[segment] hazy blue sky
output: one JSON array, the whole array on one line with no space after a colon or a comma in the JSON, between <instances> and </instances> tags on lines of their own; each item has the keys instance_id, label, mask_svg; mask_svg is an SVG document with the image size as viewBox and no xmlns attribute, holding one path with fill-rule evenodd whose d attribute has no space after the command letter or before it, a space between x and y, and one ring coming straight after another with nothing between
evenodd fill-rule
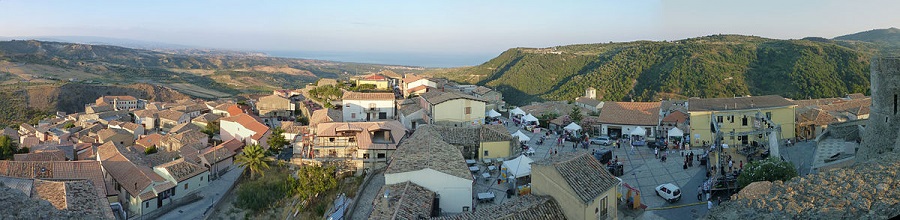
<instances>
[{"instance_id":1,"label":"hazy blue sky","mask_svg":"<svg viewBox=\"0 0 900 220\"><path fill-rule=\"evenodd\" d=\"M493 56L510 47L543 47L568 44L642 40L669 40L721 33L747 34L773 38L831 37L873 29L900 26L900 1L842 1L828 0L806 1L770 0L740 1L701 1L697 0L635 1L631 0L611 1L590 0L580 1L530 1L524 0L502 1L345 1L341 0L305 1L66 1L0 0L0 36L100 36L216 48L263 51L310 51L438 54L472 54Z\"/></svg>"}]
</instances>

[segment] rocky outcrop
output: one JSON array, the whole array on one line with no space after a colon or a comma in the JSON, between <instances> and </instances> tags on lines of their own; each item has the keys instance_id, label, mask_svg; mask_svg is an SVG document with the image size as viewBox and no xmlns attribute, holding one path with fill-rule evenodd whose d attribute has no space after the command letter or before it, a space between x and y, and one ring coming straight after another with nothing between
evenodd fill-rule
<instances>
[{"instance_id":1,"label":"rocky outcrop","mask_svg":"<svg viewBox=\"0 0 900 220\"><path fill-rule=\"evenodd\" d=\"M727 202L713 209L706 218L711 219L887 219L900 215L900 159L900 153L888 153L872 160L854 165L847 168L833 170L796 178L786 182L777 181L772 183L763 182L751 184Z\"/></svg>"}]
</instances>

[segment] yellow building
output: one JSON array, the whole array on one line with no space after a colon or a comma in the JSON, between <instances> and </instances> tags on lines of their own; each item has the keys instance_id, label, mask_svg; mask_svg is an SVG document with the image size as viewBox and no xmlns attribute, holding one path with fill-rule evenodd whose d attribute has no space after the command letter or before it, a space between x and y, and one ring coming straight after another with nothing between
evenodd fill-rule
<instances>
[{"instance_id":1,"label":"yellow building","mask_svg":"<svg viewBox=\"0 0 900 220\"><path fill-rule=\"evenodd\" d=\"M443 140L452 145L461 147L463 154L467 159L478 158L482 159L507 158L517 155L520 151L517 139L510 135L505 126L497 124L498 125L486 125L479 127L472 127L434 126L434 129L438 130Z\"/></svg>"},{"instance_id":2,"label":"yellow building","mask_svg":"<svg viewBox=\"0 0 900 220\"><path fill-rule=\"evenodd\" d=\"M369 84L374 85L375 85L376 89L391 89L391 83L390 79L382 75L378 74L373 74L362 77L356 80L357 85Z\"/></svg>"},{"instance_id":3,"label":"yellow building","mask_svg":"<svg viewBox=\"0 0 900 220\"><path fill-rule=\"evenodd\" d=\"M781 96L771 95L769 96L725 98L697 99L688 99L688 109L690 117L690 123L691 145L696 146L713 143L714 132L712 128L713 121L718 124L721 130L725 133L723 143L733 146L740 146L747 145L754 141L764 142L768 139L762 139L758 136L744 135L734 136L726 135L732 132L737 133L753 131L756 127L763 128L767 127L766 122L756 119L757 115L770 119L774 124L782 126L778 139L790 139L795 137L795 111L796 105Z\"/></svg>"},{"instance_id":4,"label":"yellow building","mask_svg":"<svg viewBox=\"0 0 900 220\"><path fill-rule=\"evenodd\" d=\"M559 204L564 214L566 219L580 220L595 219L617 219L617 189L621 183L620 179L616 178L607 171L606 167L586 152L576 153L564 153L533 162L531 171L532 179L532 193L536 195L545 195L553 197Z\"/></svg>"},{"instance_id":5,"label":"yellow building","mask_svg":"<svg viewBox=\"0 0 900 220\"><path fill-rule=\"evenodd\" d=\"M422 99L425 103L420 103L426 111L426 115L425 121L431 124L455 126L479 126L484 124L485 114L486 102L478 98L465 94L454 92L430 91L421 95Z\"/></svg>"}]
</instances>

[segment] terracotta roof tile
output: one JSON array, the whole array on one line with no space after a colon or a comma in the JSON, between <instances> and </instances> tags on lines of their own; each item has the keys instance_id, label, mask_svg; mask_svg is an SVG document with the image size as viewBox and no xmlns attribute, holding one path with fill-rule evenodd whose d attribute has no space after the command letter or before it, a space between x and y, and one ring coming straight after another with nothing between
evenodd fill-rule
<instances>
[{"instance_id":1,"label":"terracotta roof tile","mask_svg":"<svg viewBox=\"0 0 900 220\"><path fill-rule=\"evenodd\" d=\"M718 98L696 99L689 99L688 102L689 111L713 111L732 110L753 109L760 108L781 107L794 105L792 102L780 96L774 95L769 95L767 96L737 97L733 98Z\"/></svg>"},{"instance_id":2,"label":"terracotta roof tile","mask_svg":"<svg viewBox=\"0 0 900 220\"><path fill-rule=\"evenodd\" d=\"M552 197L544 196L537 196L529 194L499 205L490 206L486 208L479 208L474 212L468 212L457 215L444 216L435 218L437 220L465 220L488 219L515 220L565 220L566 218L560 206Z\"/></svg>"},{"instance_id":3,"label":"terracotta roof tile","mask_svg":"<svg viewBox=\"0 0 900 220\"><path fill-rule=\"evenodd\" d=\"M159 165L158 167L165 169L177 182L181 182L203 173L207 171L203 167L193 163L186 161L182 158L163 164Z\"/></svg>"},{"instance_id":4,"label":"terracotta roof tile","mask_svg":"<svg viewBox=\"0 0 900 220\"><path fill-rule=\"evenodd\" d=\"M584 97L580 97L576 99L576 102L581 103L585 105L595 107L601 103L601 101L595 99Z\"/></svg>"},{"instance_id":5,"label":"terracotta roof tile","mask_svg":"<svg viewBox=\"0 0 900 220\"><path fill-rule=\"evenodd\" d=\"M455 147L440 139L440 135L436 129L431 125L424 125L402 143L395 152L392 157L392 161L384 173L388 174L401 173L420 170L428 168L450 175L469 180L474 180L466 164L461 152Z\"/></svg>"},{"instance_id":6,"label":"terracotta roof tile","mask_svg":"<svg viewBox=\"0 0 900 220\"><path fill-rule=\"evenodd\" d=\"M241 125L245 128L254 131L255 133L251 138L258 140L270 129L267 126L255 118L247 114L239 114L239 115L223 118L219 120L228 121L237 123Z\"/></svg>"},{"instance_id":7,"label":"terracotta roof tile","mask_svg":"<svg viewBox=\"0 0 900 220\"><path fill-rule=\"evenodd\" d=\"M66 161L66 156L64 152L59 150L50 150L52 151L37 152L33 153L19 154L14 154L14 160L17 161Z\"/></svg>"},{"instance_id":8,"label":"terracotta roof tile","mask_svg":"<svg viewBox=\"0 0 900 220\"><path fill-rule=\"evenodd\" d=\"M475 101L486 102L479 98L469 95L457 92L432 91L425 92L421 96L424 100L432 105L436 105L448 101L458 99L467 99Z\"/></svg>"},{"instance_id":9,"label":"terracotta roof tile","mask_svg":"<svg viewBox=\"0 0 900 220\"><path fill-rule=\"evenodd\" d=\"M233 139L228 142L223 143L213 147L204 149L200 153L200 157L203 162L207 164L211 164L216 163L231 157L235 156L235 151L226 146L226 143L230 145L234 144L236 141L239 145L241 143Z\"/></svg>"},{"instance_id":10,"label":"terracotta roof tile","mask_svg":"<svg viewBox=\"0 0 900 220\"><path fill-rule=\"evenodd\" d=\"M106 185L104 179L103 173L100 167L100 162L96 161L0 161L0 176L4 176L22 178L56 180L69 180L82 179L91 181L96 188L96 194L104 198L107 196Z\"/></svg>"},{"instance_id":11,"label":"terracotta roof tile","mask_svg":"<svg viewBox=\"0 0 900 220\"><path fill-rule=\"evenodd\" d=\"M689 117L688 115L683 112L679 111L675 111L671 113L670 113L665 117L662 120L662 122L670 122L681 123L686 122Z\"/></svg>"},{"instance_id":12,"label":"terracotta roof tile","mask_svg":"<svg viewBox=\"0 0 900 220\"><path fill-rule=\"evenodd\" d=\"M660 102L606 102L603 107L600 114L599 119L601 123L610 124L633 125L658 125Z\"/></svg>"},{"instance_id":13,"label":"terracotta roof tile","mask_svg":"<svg viewBox=\"0 0 900 220\"><path fill-rule=\"evenodd\" d=\"M615 186L619 183L618 179L610 174L607 170L605 166L588 153L586 152L577 153L573 152L568 152L548 158L539 160L532 163L532 166L551 166L556 170L574 191L579 198L586 204L592 201L604 192Z\"/></svg>"},{"instance_id":14,"label":"terracotta roof tile","mask_svg":"<svg viewBox=\"0 0 900 220\"><path fill-rule=\"evenodd\" d=\"M172 110L165 110L158 112L159 119L165 119L178 122L177 121L186 113L180 111Z\"/></svg>"},{"instance_id":15,"label":"terracotta roof tile","mask_svg":"<svg viewBox=\"0 0 900 220\"><path fill-rule=\"evenodd\" d=\"M412 182L406 182L383 186L379 191L373 204L374 209L369 216L368 219L426 219L431 217L434 205L433 203L436 196L435 192L429 190ZM384 196L387 191L387 198Z\"/></svg>"},{"instance_id":16,"label":"terracotta roof tile","mask_svg":"<svg viewBox=\"0 0 900 220\"><path fill-rule=\"evenodd\" d=\"M98 150L99 158L104 169L113 178L118 182L125 191L132 195L141 195L142 191L154 182L162 182L166 180L154 172L148 167L140 167L127 158L122 154L114 143L107 143L100 146Z\"/></svg>"},{"instance_id":17,"label":"terracotta roof tile","mask_svg":"<svg viewBox=\"0 0 900 220\"><path fill-rule=\"evenodd\" d=\"M334 109L327 108L325 109L314 110L310 118L310 126L314 127L320 123L333 122L342 122L342 112Z\"/></svg>"}]
</instances>

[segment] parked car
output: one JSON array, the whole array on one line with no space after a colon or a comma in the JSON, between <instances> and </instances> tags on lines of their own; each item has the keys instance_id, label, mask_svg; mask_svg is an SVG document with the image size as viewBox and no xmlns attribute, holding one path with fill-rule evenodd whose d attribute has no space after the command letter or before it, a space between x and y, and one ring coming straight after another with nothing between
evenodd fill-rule
<instances>
[{"instance_id":1,"label":"parked car","mask_svg":"<svg viewBox=\"0 0 900 220\"><path fill-rule=\"evenodd\" d=\"M667 201L671 203L673 203L681 199L681 192L679 187L674 185L675 184L667 183L657 186L655 189L657 195L661 197Z\"/></svg>"},{"instance_id":2,"label":"parked car","mask_svg":"<svg viewBox=\"0 0 900 220\"><path fill-rule=\"evenodd\" d=\"M600 137L595 137L590 139L590 144L596 144L600 145L607 146L612 144L612 140L607 136L598 136Z\"/></svg>"},{"instance_id":3,"label":"parked car","mask_svg":"<svg viewBox=\"0 0 900 220\"><path fill-rule=\"evenodd\" d=\"M633 146L642 146L646 145L646 142L642 140L636 140L631 142Z\"/></svg>"}]
</instances>

